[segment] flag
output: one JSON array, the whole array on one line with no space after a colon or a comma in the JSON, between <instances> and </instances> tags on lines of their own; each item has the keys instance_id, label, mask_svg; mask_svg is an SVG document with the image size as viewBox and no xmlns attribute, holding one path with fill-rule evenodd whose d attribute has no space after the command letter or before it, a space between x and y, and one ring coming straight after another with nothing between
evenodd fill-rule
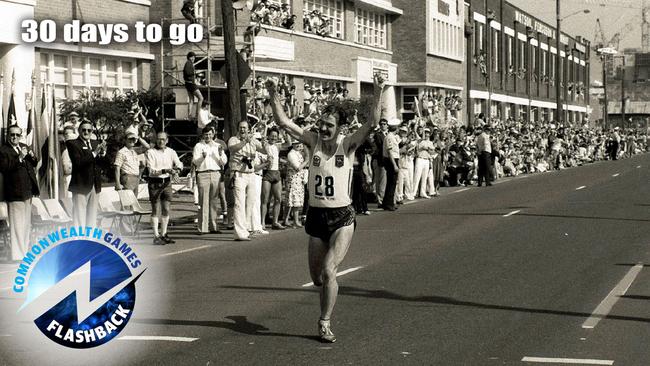
<instances>
[{"instance_id":1,"label":"flag","mask_svg":"<svg viewBox=\"0 0 650 366\"><path fill-rule=\"evenodd\" d=\"M414 108L416 113L418 117L421 117L421 109L418 97L416 95L414 98Z\"/></svg>"},{"instance_id":2,"label":"flag","mask_svg":"<svg viewBox=\"0 0 650 366\"><path fill-rule=\"evenodd\" d=\"M1 72L0 75L0 146L4 145L5 139L5 135L6 127L5 123L3 103L4 89L4 72Z\"/></svg>"},{"instance_id":3,"label":"flag","mask_svg":"<svg viewBox=\"0 0 650 366\"><path fill-rule=\"evenodd\" d=\"M50 135L49 122L49 117L43 118L43 111L47 110L46 106L47 104L45 90L44 86L41 95L41 118L36 120L36 90L33 85L32 90L31 106L28 121L28 130L31 125L33 131L32 140L32 149L37 161L36 169L41 193L47 196L48 188L48 179L47 175L49 162L49 152L48 139Z\"/></svg>"},{"instance_id":4,"label":"flag","mask_svg":"<svg viewBox=\"0 0 650 366\"><path fill-rule=\"evenodd\" d=\"M11 89L11 93L10 95L6 121L7 127L12 125L17 124L16 110L15 105L14 99L15 89L15 69L12 74Z\"/></svg>"},{"instance_id":5,"label":"flag","mask_svg":"<svg viewBox=\"0 0 650 366\"><path fill-rule=\"evenodd\" d=\"M48 119L48 124L50 131L48 142L48 154L49 160L48 167L49 197L58 199L66 197L67 191L66 193L65 177L63 174L63 170L61 167L61 153L59 141L59 130L56 115L56 107L54 91L54 87L50 85L46 100L48 101L47 106L49 121Z\"/></svg>"}]
</instances>

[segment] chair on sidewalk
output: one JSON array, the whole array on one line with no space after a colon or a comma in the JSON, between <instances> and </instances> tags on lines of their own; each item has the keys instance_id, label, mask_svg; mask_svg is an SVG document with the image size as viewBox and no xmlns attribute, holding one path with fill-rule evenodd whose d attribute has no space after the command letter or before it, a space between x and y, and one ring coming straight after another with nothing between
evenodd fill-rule
<instances>
[{"instance_id":1,"label":"chair on sidewalk","mask_svg":"<svg viewBox=\"0 0 650 366\"><path fill-rule=\"evenodd\" d=\"M71 224L73 221L71 217L58 200L54 199L44 199L43 202L48 212L53 219L59 220L66 223Z\"/></svg>"},{"instance_id":2,"label":"chair on sidewalk","mask_svg":"<svg viewBox=\"0 0 650 366\"><path fill-rule=\"evenodd\" d=\"M8 213L8 204L5 202L0 202L0 238L2 238L2 246L0 246L0 253L5 253L5 257L10 260L10 251L11 247L9 230Z\"/></svg>"},{"instance_id":3,"label":"chair on sidewalk","mask_svg":"<svg viewBox=\"0 0 650 366\"><path fill-rule=\"evenodd\" d=\"M134 220L132 227L132 235L133 235L139 238L139 228L143 215L150 215L152 211L144 209L140 204L134 192L130 190L126 189L118 191L118 193L122 207L122 209L128 209L133 212Z\"/></svg>"},{"instance_id":4,"label":"chair on sidewalk","mask_svg":"<svg viewBox=\"0 0 650 366\"><path fill-rule=\"evenodd\" d=\"M98 215L99 223L101 224L104 218L111 219L110 231L112 231L117 221L118 224L117 229L118 235L122 235L121 230L123 219L125 217L134 215L133 211L125 210L120 210L116 208L115 203L119 201L119 196L116 191L104 191L98 194L98 202L99 210Z\"/></svg>"},{"instance_id":5,"label":"chair on sidewalk","mask_svg":"<svg viewBox=\"0 0 650 366\"><path fill-rule=\"evenodd\" d=\"M32 220L32 226L37 233L41 233L39 229L44 228L48 231L52 230L56 230L56 227L60 225L69 223L70 221L64 219L60 219L52 217L47 210L45 205L43 201L38 197L32 197L32 211L33 217L35 216L37 220ZM34 212L36 213L34 216Z\"/></svg>"}]
</instances>

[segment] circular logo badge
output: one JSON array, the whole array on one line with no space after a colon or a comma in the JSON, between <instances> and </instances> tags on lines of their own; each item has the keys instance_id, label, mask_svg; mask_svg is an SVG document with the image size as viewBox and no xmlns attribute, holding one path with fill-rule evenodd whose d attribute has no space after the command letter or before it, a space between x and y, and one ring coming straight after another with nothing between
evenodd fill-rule
<instances>
[{"instance_id":1,"label":"circular logo badge","mask_svg":"<svg viewBox=\"0 0 650 366\"><path fill-rule=\"evenodd\" d=\"M32 257L32 266L27 284L28 297L18 312L31 319L42 333L51 340L63 346L74 348L90 348L102 345L115 338L126 326L133 313L136 297L135 283L144 271L134 274L130 271L141 264L141 260L133 261L135 255L129 245L108 233L103 237L104 243L85 239L68 240L50 248L37 259Z\"/></svg>"}]
</instances>

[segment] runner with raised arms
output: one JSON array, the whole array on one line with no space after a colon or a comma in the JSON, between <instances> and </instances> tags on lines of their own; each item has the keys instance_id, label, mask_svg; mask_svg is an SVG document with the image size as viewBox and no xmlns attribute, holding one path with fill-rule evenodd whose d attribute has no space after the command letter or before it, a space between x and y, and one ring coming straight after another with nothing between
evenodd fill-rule
<instances>
[{"instance_id":1,"label":"runner with raised arms","mask_svg":"<svg viewBox=\"0 0 650 366\"><path fill-rule=\"evenodd\" d=\"M369 135L378 125L382 110L381 100L385 81L379 74L374 76L374 107L373 114L355 133L346 136L340 135L341 127L348 124L348 117L344 111L334 106L327 106L318 120L318 133L304 130L285 115L277 90L277 80L269 79L266 85L270 95L271 105L276 123L306 145L312 153L309 169L309 208L305 225L305 230L310 237L308 252L310 275L315 285L321 287L320 296L321 315L318 324L320 339L325 342L335 342L337 337L331 332L330 321L338 291L336 275L339 266L346 254L353 237L356 223L354 210L351 205L351 191L352 167L355 150L362 145Z\"/></svg>"}]
</instances>

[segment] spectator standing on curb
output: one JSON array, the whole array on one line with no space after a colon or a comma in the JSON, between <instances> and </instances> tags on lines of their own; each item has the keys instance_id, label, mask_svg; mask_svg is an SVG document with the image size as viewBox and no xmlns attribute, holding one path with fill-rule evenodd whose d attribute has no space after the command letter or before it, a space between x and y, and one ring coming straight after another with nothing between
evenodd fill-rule
<instances>
[{"instance_id":1,"label":"spectator standing on curb","mask_svg":"<svg viewBox=\"0 0 650 366\"><path fill-rule=\"evenodd\" d=\"M399 159L400 155L399 148L399 137L395 134L401 122L399 119L394 119L388 122L388 129L389 131L384 140L383 149L383 165L386 172L386 188L381 207L385 210L394 211L398 208L395 205L395 193L397 181L397 176L399 169Z\"/></svg>"},{"instance_id":2,"label":"spectator standing on curb","mask_svg":"<svg viewBox=\"0 0 650 366\"><path fill-rule=\"evenodd\" d=\"M22 129L17 125L13 125L8 128L7 135L7 142L0 149L0 171L2 175L4 191L4 199L8 204L8 222L10 227L11 259L15 261L21 261L29 249L31 227L32 197L40 195L35 168L37 162L33 152L25 145L20 143Z\"/></svg>"},{"instance_id":3,"label":"spectator standing on curb","mask_svg":"<svg viewBox=\"0 0 650 366\"><path fill-rule=\"evenodd\" d=\"M183 168L183 164L179 159L177 153L173 149L166 147L168 140L166 132L158 132L156 139L156 146L146 152L146 166L149 171L148 188L152 209L151 220L154 236L153 245L172 244L176 242L170 238L167 231L170 217L170 208L172 201L172 179L177 176Z\"/></svg>"},{"instance_id":4,"label":"spectator standing on curb","mask_svg":"<svg viewBox=\"0 0 650 366\"><path fill-rule=\"evenodd\" d=\"M266 148L269 164L263 175L262 190L261 217L263 229L265 228L266 217L271 197L273 200L273 212L272 229L277 230L281 230L286 229L279 223L280 217L280 212L282 204L282 180L280 172L280 165L279 150L277 145L278 141L279 133L277 129L272 128L267 132L268 142Z\"/></svg>"},{"instance_id":5,"label":"spectator standing on curb","mask_svg":"<svg viewBox=\"0 0 650 366\"><path fill-rule=\"evenodd\" d=\"M238 134L229 138L228 145L230 152L230 168L232 172L234 181L233 189L234 199L233 215L234 227L234 239L237 241L251 241L248 230L246 210L247 204L247 197L252 197L255 193L253 161L257 152L266 153L262 143L254 139L247 121L240 121Z\"/></svg>"},{"instance_id":6,"label":"spectator standing on curb","mask_svg":"<svg viewBox=\"0 0 650 366\"><path fill-rule=\"evenodd\" d=\"M427 199L430 198L427 192L427 187L428 175L430 168L431 155L434 150L433 142L430 140L431 130L428 128L424 128L423 132L423 136L418 143L416 151L415 173L413 183L413 189L414 195L419 191L419 197Z\"/></svg>"},{"instance_id":7,"label":"spectator standing on curb","mask_svg":"<svg viewBox=\"0 0 650 366\"><path fill-rule=\"evenodd\" d=\"M91 137L93 133L93 126L90 122L86 121L79 125L80 138L66 142L68 152L72 165L71 180L68 190L72 192L73 208L73 221L75 226L92 226L96 225L98 200L97 196L101 191L101 172L96 160L106 155L106 142L91 141Z\"/></svg>"},{"instance_id":8,"label":"spectator standing on curb","mask_svg":"<svg viewBox=\"0 0 650 366\"><path fill-rule=\"evenodd\" d=\"M476 135L476 140L478 159L478 187L482 186L484 180L487 186L492 186L490 174L491 166L491 158L492 151L491 149L490 138L486 131L489 127L485 126L483 128L477 127L475 131Z\"/></svg>"},{"instance_id":9,"label":"spectator standing on curb","mask_svg":"<svg viewBox=\"0 0 650 366\"><path fill-rule=\"evenodd\" d=\"M218 226L218 212L219 186L223 169L227 161L225 153L221 146L213 140L214 136L214 130L209 127L203 130L201 135L202 137L201 141L196 144L193 150L193 163L196 168L196 179L198 190L200 208L198 212L198 230L200 234L211 233L220 233Z\"/></svg>"},{"instance_id":10,"label":"spectator standing on curb","mask_svg":"<svg viewBox=\"0 0 650 366\"><path fill-rule=\"evenodd\" d=\"M287 177L287 183L289 187L287 202L288 209L285 218L284 225L289 227L289 218L293 216L293 225L297 227L303 227L300 218L303 205L305 193L305 178L308 173L305 169L310 162L303 156L304 148L302 142L295 140L292 144L291 150L288 154L287 158L288 162Z\"/></svg>"},{"instance_id":11,"label":"spectator standing on curb","mask_svg":"<svg viewBox=\"0 0 650 366\"><path fill-rule=\"evenodd\" d=\"M383 151L384 139L388 132L388 121L382 118L379 122L380 130L374 133L374 139L375 151L373 155L373 162L372 166L375 190L375 193L377 198L377 202L380 206L382 205L386 184L386 171L384 166Z\"/></svg>"}]
</instances>

